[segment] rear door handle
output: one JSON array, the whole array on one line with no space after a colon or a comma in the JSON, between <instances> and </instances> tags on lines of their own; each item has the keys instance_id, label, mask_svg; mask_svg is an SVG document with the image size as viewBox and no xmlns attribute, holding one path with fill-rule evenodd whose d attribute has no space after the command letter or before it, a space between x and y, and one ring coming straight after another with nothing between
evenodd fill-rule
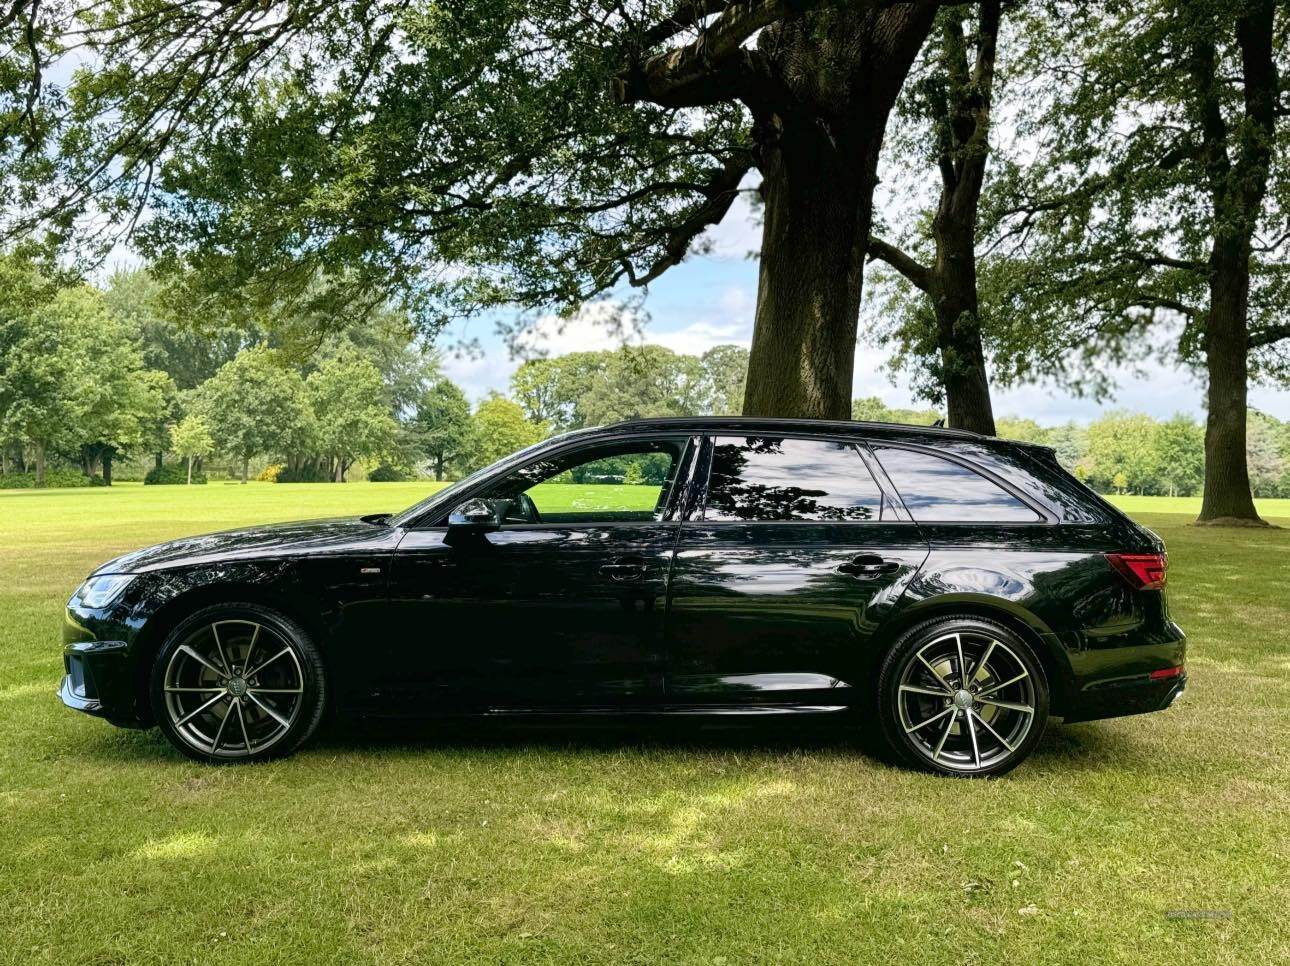
<instances>
[{"instance_id":1,"label":"rear door handle","mask_svg":"<svg viewBox=\"0 0 1290 966\"><path fill-rule=\"evenodd\" d=\"M848 574L859 579L866 579L894 573L900 569L900 563L896 561L888 561L876 555L865 554L856 556L849 562L838 567L838 572Z\"/></svg>"},{"instance_id":2,"label":"rear door handle","mask_svg":"<svg viewBox=\"0 0 1290 966\"><path fill-rule=\"evenodd\" d=\"M646 574L647 565L643 558L636 556L624 556L615 559L599 568L601 574L615 581L626 581L640 579Z\"/></svg>"}]
</instances>

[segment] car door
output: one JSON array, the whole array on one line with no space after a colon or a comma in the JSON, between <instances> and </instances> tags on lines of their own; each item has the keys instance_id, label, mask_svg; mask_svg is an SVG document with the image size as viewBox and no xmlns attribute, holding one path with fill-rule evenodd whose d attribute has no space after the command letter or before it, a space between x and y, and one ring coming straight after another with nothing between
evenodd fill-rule
<instances>
[{"instance_id":1,"label":"car door","mask_svg":"<svg viewBox=\"0 0 1290 966\"><path fill-rule=\"evenodd\" d=\"M705 496L682 527L673 568L667 638L666 697L674 705L791 705L833 709L852 704L856 690L864 686L865 657L875 628L889 614L928 555L928 547L902 506L871 469L871 456L847 438L776 435L713 436L705 446L700 472L707 477Z\"/></svg>"},{"instance_id":2,"label":"car door","mask_svg":"<svg viewBox=\"0 0 1290 966\"><path fill-rule=\"evenodd\" d=\"M657 703L662 695L662 638L669 574L679 523L678 507L698 445L685 436L659 436L625 442L579 445L527 464L464 495L496 506L501 523L497 529L455 541L442 520L408 532L395 553L391 582L392 610L401 633L391 643L400 672L384 688L393 701L413 710L590 708Z\"/></svg>"}]
</instances>

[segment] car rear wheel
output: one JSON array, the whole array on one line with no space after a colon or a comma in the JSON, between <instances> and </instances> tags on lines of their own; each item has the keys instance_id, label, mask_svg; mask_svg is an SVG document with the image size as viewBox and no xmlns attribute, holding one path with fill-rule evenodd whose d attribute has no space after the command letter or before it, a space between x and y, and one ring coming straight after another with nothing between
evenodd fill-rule
<instances>
[{"instance_id":1,"label":"car rear wheel","mask_svg":"<svg viewBox=\"0 0 1290 966\"><path fill-rule=\"evenodd\" d=\"M151 698L156 719L165 735L177 749L196 760L214 763L258 761L290 754L316 730L325 704L325 678L320 654L305 630L286 616L254 603L229 603L203 608L178 624L159 651L152 670Z\"/></svg>"},{"instance_id":2,"label":"car rear wheel","mask_svg":"<svg viewBox=\"0 0 1290 966\"><path fill-rule=\"evenodd\" d=\"M893 750L908 764L941 774L979 777L1006 773L1027 757L1040 738L1048 718L1049 690L1041 663L1028 642L1001 624L976 618L952 617L929 621L906 632L886 655L879 678L879 713L884 736Z\"/></svg>"}]
</instances>

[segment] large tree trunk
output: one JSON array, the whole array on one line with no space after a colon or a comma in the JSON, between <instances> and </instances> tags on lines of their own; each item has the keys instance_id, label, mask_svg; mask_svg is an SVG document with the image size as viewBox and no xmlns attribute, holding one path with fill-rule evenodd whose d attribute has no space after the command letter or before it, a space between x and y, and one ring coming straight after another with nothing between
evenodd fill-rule
<instances>
[{"instance_id":1,"label":"large tree trunk","mask_svg":"<svg viewBox=\"0 0 1290 966\"><path fill-rule=\"evenodd\" d=\"M939 4L926 0L900 4L853 4L830 6L772 24L761 31L755 46L766 73L742 95L754 114L755 159L763 177L764 218L757 308L743 408L744 414L847 419L850 414L856 338L878 157L889 115L915 56L929 33Z\"/></svg>"},{"instance_id":2,"label":"large tree trunk","mask_svg":"<svg viewBox=\"0 0 1290 966\"><path fill-rule=\"evenodd\" d=\"M36 473L35 486L44 488L46 480L46 461L45 442L37 439L34 443L35 475Z\"/></svg>"},{"instance_id":3,"label":"large tree trunk","mask_svg":"<svg viewBox=\"0 0 1290 966\"><path fill-rule=\"evenodd\" d=\"M885 115L854 140L858 145L837 144L818 126L809 122L787 126L763 152L763 195L765 207L757 305L743 409L745 415L849 419L857 326L871 214L877 155L885 123Z\"/></svg>"},{"instance_id":4,"label":"large tree trunk","mask_svg":"<svg viewBox=\"0 0 1290 966\"><path fill-rule=\"evenodd\" d=\"M242 460L241 475L241 484L247 484L249 475L249 458L245 456Z\"/></svg>"},{"instance_id":5,"label":"large tree trunk","mask_svg":"<svg viewBox=\"0 0 1290 966\"><path fill-rule=\"evenodd\" d=\"M190 454L187 459L187 485L192 485L193 465L193 458Z\"/></svg>"},{"instance_id":6,"label":"large tree trunk","mask_svg":"<svg viewBox=\"0 0 1290 966\"><path fill-rule=\"evenodd\" d=\"M105 485L112 486L113 461L115 452L114 448L109 446L102 451L101 461L102 467L102 476Z\"/></svg>"},{"instance_id":7,"label":"large tree trunk","mask_svg":"<svg viewBox=\"0 0 1290 966\"><path fill-rule=\"evenodd\" d=\"M940 352L949 426L993 436L996 432L980 328L975 253L976 197L961 218L958 212L947 210L944 204L936 220L937 259L932 278L933 300L937 323L937 343Z\"/></svg>"},{"instance_id":8,"label":"large tree trunk","mask_svg":"<svg viewBox=\"0 0 1290 966\"><path fill-rule=\"evenodd\" d=\"M1208 374L1208 412L1206 425L1204 495L1198 523L1226 525L1266 525L1255 509L1248 472L1246 445L1248 374L1248 346L1249 244L1237 241L1217 240L1211 262L1210 311L1206 333L1206 362Z\"/></svg>"}]
</instances>

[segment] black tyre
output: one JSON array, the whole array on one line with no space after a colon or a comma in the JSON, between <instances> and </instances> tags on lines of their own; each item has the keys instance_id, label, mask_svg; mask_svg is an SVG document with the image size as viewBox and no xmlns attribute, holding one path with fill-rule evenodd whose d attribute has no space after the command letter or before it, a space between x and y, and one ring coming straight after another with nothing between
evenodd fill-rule
<instances>
[{"instance_id":1,"label":"black tyre","mask_svg":"<svg viewBox=\"0 0 1290 966\"><path fill-rule=\"evenodd\" d=\"M884 659L879 676L878 709L883 737L899 759L915 767L946 775L981 777L1006 773L1026 758L1042 736L1049 712L1049 687L1040 661L1029 643L1000 623L966 616L938 618L914 627L901 636Z\"/></svg>"},{"instance_id":2,"label":"black tyre","mask_svg":"<svg viewBox=\"0 0 1290 966\"><path fill-rule=\"evenodd\" d=\"M321 720L326 701L326 682L321 656L305 629L287 616L255 603L228 603L205 607L180 622L165 640L154 661L150 683L151 702L157 722L170 742L188 757L211 763L261 761L290 754L312 735Z\"/></svg>"}]
</instances>

